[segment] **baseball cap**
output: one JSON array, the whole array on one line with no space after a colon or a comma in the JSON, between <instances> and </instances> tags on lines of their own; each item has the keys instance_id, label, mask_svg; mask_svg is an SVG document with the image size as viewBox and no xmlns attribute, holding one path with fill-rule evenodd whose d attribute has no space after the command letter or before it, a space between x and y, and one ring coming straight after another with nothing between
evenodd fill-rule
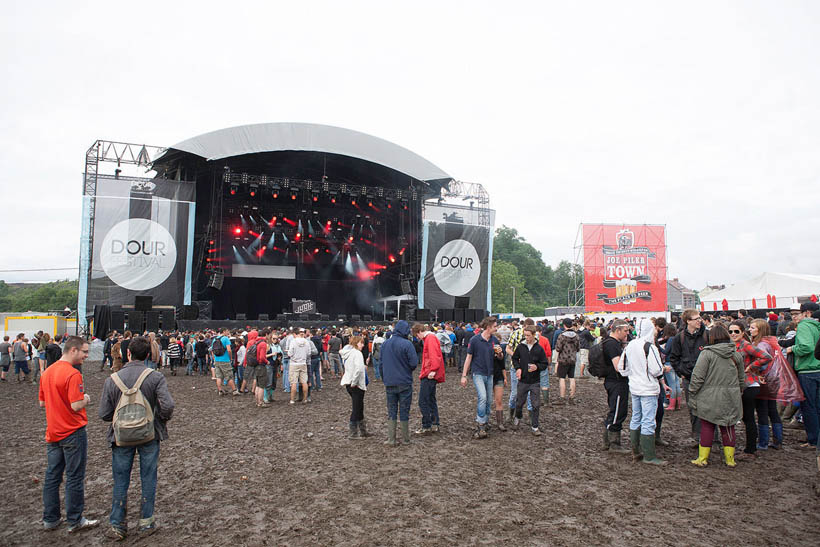
<instances>
[{"instance_id":1,"label":"baseball cap","mask_svg":"<svg viewBox=\"0 0 820 547\"><path fill-rule=\"evenodd\" d=\"M820 310L820 305L814 302L806 302L800 305L800 311L803 312L807 311L814 312Z\"/></svg>"}]
</instances>

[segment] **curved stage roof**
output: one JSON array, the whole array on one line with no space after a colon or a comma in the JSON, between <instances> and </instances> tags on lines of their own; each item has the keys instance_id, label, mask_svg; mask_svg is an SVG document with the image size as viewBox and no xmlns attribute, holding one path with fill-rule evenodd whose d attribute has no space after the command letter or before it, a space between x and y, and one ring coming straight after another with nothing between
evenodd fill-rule
<instances>
[{"instance_id":1,"label":"curved stage roof","mask_svg":"<svg viewBox=\"0 0 820 547\"><path fill-rule=\"evenodd\" d=\"M421 181L432 182L449 182L453 178L435 165L411 151L388 141L357 131L327 125L300 123L264 123L227 128L203 134L178 143L168 148L192 154L210 161L249 154L284 151L322 152L356 158L382 165Z\"/></svg>"}]
</instances>

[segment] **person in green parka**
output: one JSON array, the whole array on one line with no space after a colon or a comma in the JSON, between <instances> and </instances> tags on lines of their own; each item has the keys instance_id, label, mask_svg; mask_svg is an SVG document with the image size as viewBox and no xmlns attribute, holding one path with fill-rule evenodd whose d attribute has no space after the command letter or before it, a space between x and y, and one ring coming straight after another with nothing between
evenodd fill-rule
<instances>
[{"instance_id":1,"label":"person in green parka","mask_svg":"<svg viewBox=\"0 0 820 547\"><path fill-rule=\"evenodd\" d=\"M723 443L726 465L734 468L736 464L734 458L736 440L735 425L742 417L742 392L745 386L745 376L742 358L731 342L728 331L722 323L718 323L709 330L708 337L709 345L705 347L699 356L694 367L689 385L690 395L689 405L694 415L701 419L702 423L700 437L698 458L690 462L699 467L708 466L708 460L713 442L715 426L719 427Z\"/></svg>"}]
</instances>

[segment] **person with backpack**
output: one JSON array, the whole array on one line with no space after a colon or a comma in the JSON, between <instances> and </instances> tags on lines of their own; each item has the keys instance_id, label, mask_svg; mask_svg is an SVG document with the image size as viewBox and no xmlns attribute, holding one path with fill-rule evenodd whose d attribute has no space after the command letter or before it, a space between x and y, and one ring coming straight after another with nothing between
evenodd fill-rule
<instances>
[{"instance_id":1,"label":"person with backpack","mask_svg":"<svg viewBox=\"0 0 820 547\"><path fill-rule=\"evenodd\" d=\"M225 327L220 335L214 336L211 346L211 353L213 356L215 379L219 396L224 395L223 384L226 379L228 386L234 396L239 395L239 392L234 383L233 378L233 369L231 364L232 356L232 352L229 334L229 330Z\"/></svg>"},{"instance_id":2,"label":"person with backpack","mask_svg":"<svg viewBox=\"0 0 820 547\"><path fill-rule=\"evenodd\" d=\"M603 450L615 453L628 453L629 451L621 446L621 436L622 424L626 417L628 408L629 388L628 379L621 376L616 370L619 362L631 328L627 322L621 319L617 319L612 322L608 333L602 332L602 342L591 347L589 367L590 373L599 378L604 378L604 385L607 395L609 409L604 421L603 436Z\"/></svg>"},{"instance_id":3,"label":"person with backpack","mask_svg":"<svg viewBox=\"0 0 820 547\"><path fill-rule=\"evenodd\" d=\"M632 404L632 417L630 423L630 440L633 456L633 460L655 465L666 465L666 461L657 457L655 451L656 414L659 401L660 387L659 380L663 374L663 366L659 351L655 345L655 328L650 318L644 318L639 321L637 328L637 337L628 343L618 363L617 369L621 376L627 377Z\"/></svg>"},{"instance_id":4,"label":"person with backpack","mask_svg":"<svg viewBox=\"0 0 820 547\"><path fill-rule=\"evenodd\" d=\"M135 453L139 452L142 503L139 533L145 535L153 533L157 527L154 511L157 483L157 470L160 451L160 443L168 438L167 423L172 417L175 404L170 392L164 375L145 366L145 362L150 352L150 341L143 337L137 337L132 340L128 347L127 362L120 371L113 373L105 382L98 412L99 418L112 424L108 427L107 439L111 446L113 483L112 508L109 518L110 527L109 536L118 540L124 540L128 534L127 523L127 496Z\"/></svg>"},{"instance_id":5,"label":"person with backpack","mask_svg":"<svg viewBox=\"0 0 820 547\"><path fill-rule=\"evenodd\" d=\"M580 347L580 339L575 329L575 325L570 317L563 320L564 331L558 336L555 350L558 355L554 368L554 373L559 377L559 404L574 404L576 393L575 369ZM569 379L570 388L569 395L569 399L567 399L566 384L568 377Z\"/></svg>"},{"instance_id":6,"label":"person with backpack","mask_svg":"<svg viewBox=\"0 0 820 547\"><path fill-rule=\"evenodd\" d=\"M269 399L270 393L268 392L267 351L267 344L265 336L260 336L257 330L253 330L248 333L248 339L247 348L244 356L245 376L245 381L252 386L257 407L262 408L270 406Z\"/></svg>"},{"instance_id":7,"label":"person with backpack","mask_svg":"<svg viewBox=\"0 0 820 547\"><path fill-rule=\"evenodd\" d=\"M682 380L682 385L684 396L688 407L689 393L688 385L694 366L703 348L708 345L707 340L708 335L699 312L694 309L685 309L681 316L682 328L678 334L670 339L668 347L669 351L669 360L676 373ZM700 436L700 421L689 407L691 430L690 446L697 447Z\"/></svg>"},{"instance_id":8,"label":"person with backpack","mask_svg":"<svg viewBox=\"0 0 820 547\"><path fill-rule=\"evenodd\" d=\"M43 484L43 525L46 531L56 530L60 526L61 516L59 490L65 471L65 489L66 517L69 533L97 526L100 522L83 517L87 452L87 418L86 407L90 402L90 397L84 390L82 374L75 367L81 364L88 356L88 343L80 337L71 337L66 341L64 358L45 370L41 379L38 397L40 407L45 409L46 418L47 468Z\"/></svg>"}]
</instances>

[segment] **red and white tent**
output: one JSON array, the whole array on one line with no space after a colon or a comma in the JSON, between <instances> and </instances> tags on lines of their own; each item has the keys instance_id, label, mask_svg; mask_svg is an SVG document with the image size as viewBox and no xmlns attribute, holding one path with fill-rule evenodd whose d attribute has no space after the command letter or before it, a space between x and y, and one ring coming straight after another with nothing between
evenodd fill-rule
<instances>
[{"instance_id":1,"label":"red and white tent","mask_svg":"<svg viewBox=\"0 0 820 547\"><path fill-rule=\"evenodd\" d=\"M737 283L722 290L710 293L702 299L702 309L707 311L720 310L788 308L799 299L811 298L812 295L820 295L820 275L778 273L766 272L755 278Z\"/></svg>"}]
</instances>

